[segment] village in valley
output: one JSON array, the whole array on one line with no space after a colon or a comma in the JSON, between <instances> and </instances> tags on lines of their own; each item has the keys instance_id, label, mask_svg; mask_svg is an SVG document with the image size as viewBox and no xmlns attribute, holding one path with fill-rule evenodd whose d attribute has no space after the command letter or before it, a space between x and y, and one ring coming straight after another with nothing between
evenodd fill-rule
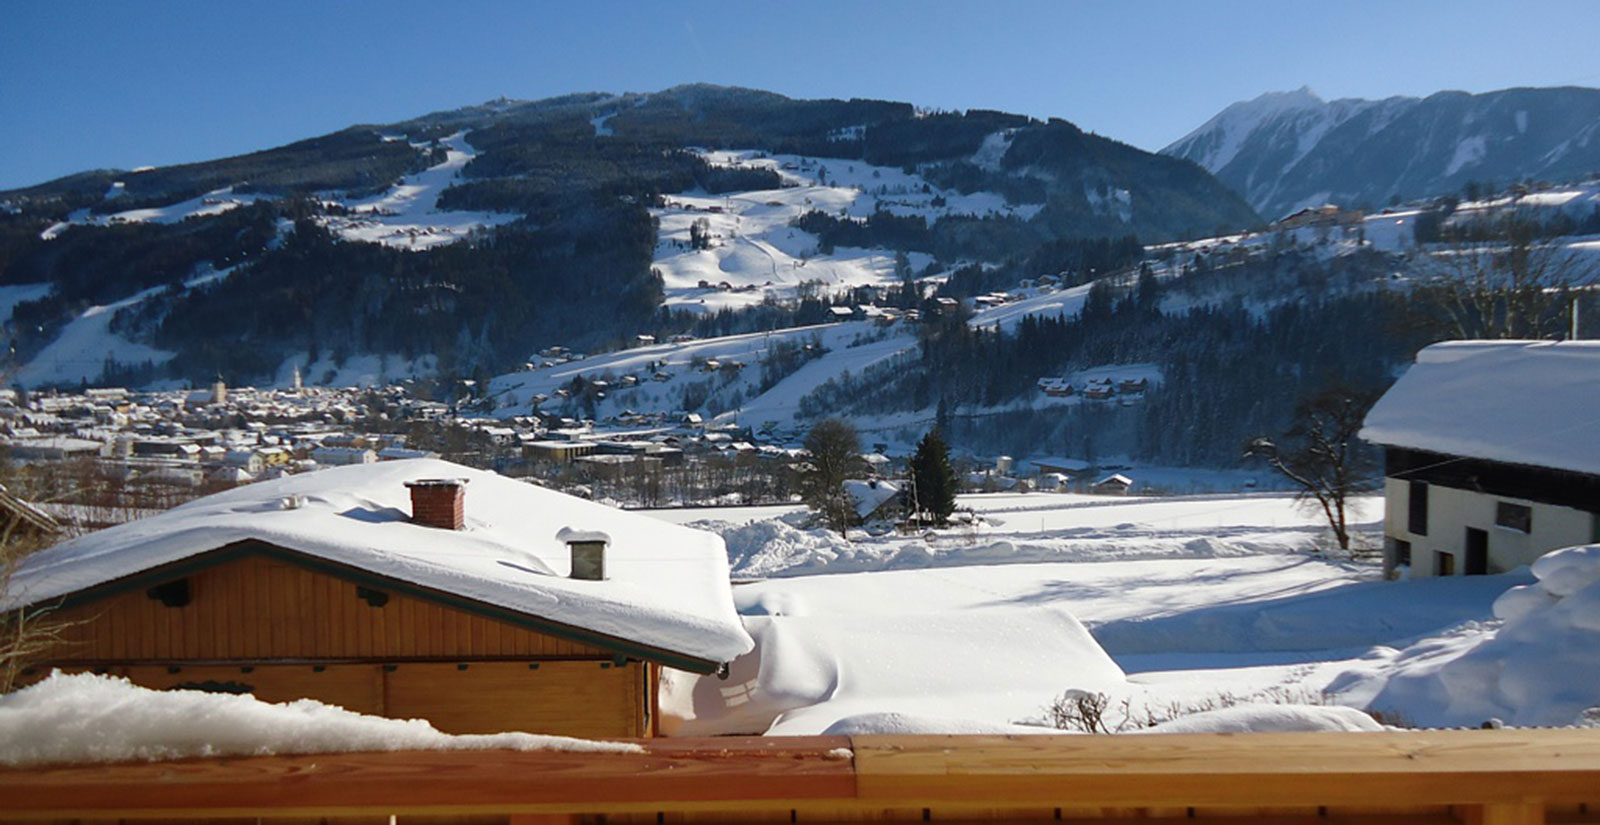
<instances>
[{"instance_id":1,"label":"village in valley","mask_svg":"<svg viewBox=\"0 0 1600 825\"><path fill-rule=\"evenodd\" d=\"M1325 62L1320 42L1238 13L1215 47L1192 36L1216 11L1174 7L1136 23L1156 79L1088 57L1128 11L1077 5L986 13L957 50L940 41L962 3L838 9L816 41L838 51L772 59L773 34L795 28L786 9L496 7L456 16L402 2L377 27L368 8L173 15L183 5L97 10L108 30L150 29L138 54L32 0L7 11L26 35L0 74L52 97L0 96L0 118L43 136L0 157L0 823L177 821L463 825L915 821L1519 825L1600 822L1600 88L1523 85L1581 75L1592 46L1530 48L1526 72L1462 81L1344 39L1351 65L1294 91L1258 91L1267 63L1229 63L1269 41ZM265 66L202 45L283 52L254 110L205 103L187 73L239 89ZM1386 8L1428 63L1453 67L1473 31ZM118 71L147 77L135 116L95 91ZM38 112L76 113L76 98L100 102L73 126L122 152L70 140ZM172 121L192 133L140 144L145 122ZM1460 18L1516 34L1499 10L1471 7ZM177 75L150 55L181 52L199 60ZM1542 16L1552 44L1585 27ZM748 76L785 93L703 81ZM1344 33L1338 12L1301 27ZM102 78L86 87L62 56Z\"/></svg>"}]
</instances>

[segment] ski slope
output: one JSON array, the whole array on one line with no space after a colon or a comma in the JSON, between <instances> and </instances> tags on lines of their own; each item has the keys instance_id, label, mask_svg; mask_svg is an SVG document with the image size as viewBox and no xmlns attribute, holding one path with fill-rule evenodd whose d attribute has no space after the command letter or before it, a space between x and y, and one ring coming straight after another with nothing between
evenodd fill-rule
<instances>
[{"instance_id":1,"label":"ski slope","mask_svg":"<svg viewBox=\"0 0 1600 825\"><path fill-rule=\"evenodd\" d=\"M790 224L813 209L835 217L864 219L881 210L903 217L918 216L932 223L951 215L1008 216L1026 220L1037 214L1042 205L1012 205L995 192L964 193L936 188L918 175L856 161L766 154L754 151L699 151L712 166L771 170L781 178L782 188L711 195L693 191L667 197L664 207L651 210L660 227L652 266L663 274L668 306L706 312L757 305L769 297L793 300L806 283L830 293L848 287L896 284L893 251L842 247L824 253L817 237ZM691 227L698 221L710 231L709 248L691 248ZM924 253L907 255L913 271L920 271L933 260Z\"/></svg>"},{"instance_id":2,"label":"ski slope","mask_svg":"<svg viewBox=\"0 0 1600 825\"><path fill-rule=\"evenodd\" d=\"M440 195L460 178L461 170L478 154L466 141L466 132L459 132L439 141L446 151L446 160L421 172L408 176L385 192L368 198L352 200L336 199L350 214L322 216L319 221L343 238L412 250L422 250L463 240L473 231L514 221L521 216L504 213L439 210L437 203ZM412 144L424 149L428 144Z\"/></svg>"}]
</instances>

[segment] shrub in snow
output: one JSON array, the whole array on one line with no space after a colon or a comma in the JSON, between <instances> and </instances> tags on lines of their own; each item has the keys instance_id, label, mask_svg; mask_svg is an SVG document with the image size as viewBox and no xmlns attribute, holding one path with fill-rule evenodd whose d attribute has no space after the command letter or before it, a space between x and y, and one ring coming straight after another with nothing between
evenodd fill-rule
<instances>
[{"instance_id":1,"label":"shrub in snow","mask_svg":"<svg viewBox=\"0 0 1600 825\"><path fill-rule=\"evenodd\" d=\"M1395 710L1425 726L1477 726L1494 717L1516 726L1573 725L1587 709L1600 704L1600 544L1561 549L1544 555L1531 566L1537 583L1510 589L1494 603L1495 615L1505 622L1498 631L1478 644L1441 653L1433 640L1425 641L1400 654L1383 687L1368 705L1374 709Z\"/></svg>"},{"instance_id":2,"label":"shrub in snow","mask_svg":"<svg viewBox=\"0 0 1600 825\"><path fill-rule=\"evenodd\" d=\"M64 675L58 672L21 691L0 697L0 765L14 766L202 757L400 750L494 749L605 752L643 752L637 745L518 733L483 735L449 735L436 730L425 719L399 720L364 715L309 699L269 704L248 695L217 694L186 690L158 691L134 686L125 679L91 674Z\"/></svg>"},{"instance_id":3,"label":"shrub in snow","mask_svg":"<svg viewBox=\"0 0 1600 825\"><path fill-rule=\"evenodd\" d=\"M1328 705L1328 696L1306 688L1278 685L1245 697L1225 691L1200 700L1153 707L1126 696L1115 702L1109 694L1069 688L1047 707L1043 723L1064 731L1090 733L1207 732L1374 730L1383 728L1368 713L1353 708Z\"/></svg>"}]
</instances>

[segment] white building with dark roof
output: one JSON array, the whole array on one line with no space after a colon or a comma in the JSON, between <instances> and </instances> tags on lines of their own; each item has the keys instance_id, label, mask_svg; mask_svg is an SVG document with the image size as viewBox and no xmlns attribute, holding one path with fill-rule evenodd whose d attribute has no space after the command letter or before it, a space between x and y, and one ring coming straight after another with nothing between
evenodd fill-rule
<instances>
[{"instance_id":1,"label":"white building with dark roof","mask_svg":"<svg viewBox=\"0 0 1600 825\"><path fill-rule=\"evenodd\" d=\"M1404 568L1413 576L1488 574L1527 564L1552 549L1600 540L1600 341L1459 341L1433 345L1419 352L1416 362L1368 413L1361 437L1385 449L1385 561L1388 570Z\"/></svg>"}]
</instances>

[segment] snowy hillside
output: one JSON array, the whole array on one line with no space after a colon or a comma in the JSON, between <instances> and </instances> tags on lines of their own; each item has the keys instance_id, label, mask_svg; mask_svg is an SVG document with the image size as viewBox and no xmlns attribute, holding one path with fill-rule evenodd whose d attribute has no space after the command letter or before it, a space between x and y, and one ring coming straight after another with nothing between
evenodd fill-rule
<instances>
[{"instance_id":1,"label":"snowy hillside","mask_svg":"<svg viewBox=\"0 0 1600 825\"><path fill-rule=\"evenodd\" d=\"M1458 192L1471 180L1496 187L1527 180L1569 181L1592 174L1600 164L1600 89L1567 88L1513 89L1476 95L1446 91L1424 98L1395 97L1379 101L1348 99L1324 102L1308 89L1263 95L1253 100L1232 104L1199 128L1161 151L1198 162L1243 196L1269 220L1305 207L1330 202L1346 206L1382 206L1395 197L1406 200Z\"/></svg>"},{"instance_id":2,"label":"snowy hillside","mask_svg":"<svg viewBox=\"0 0 1600 825\"><path fill-rule=\"evenodd\" d=\"M769 298L794 299L803 283L825 291L858 286L884 286L897 282L894 251L883 249L839 248L825 254L817 237L790 224L810 210L833 216L864 219L880 211L924 218L931 224L948 215L999 216L1030 219L1042 209L1040 204L1014 205L998 194L986 192L967 194L935 187L920 176L895 168L831 159L745 151L703 151L699 154L716 168L773 169L782 180L783 188L711 195L692 191L668 196L665 207L651 210L661 223L653 267L662 273L667 292L666 306L706 311L753 306ZM692 248L691 228L699 220L709 233L708 249ZM913 272L924 268L934 259L923 252L908 255Z\"/></svg>"},{"instance_id":3,"label":"snowy hillside","mask_svg":"<svg viewBox=\"0 0 1600 825\"><path fill-rule=\"evenodd\" d=\"M801 414L801 400L825 382L913 355L918 345L916 326L906 321L875 318L733 336L638 346L612 353L575 359L534 359L529 370L495 377L488 388L499 416L527 415L531 407L609 420L632 413L708 412L719 419L767 432L794 435L808 425ZM1015 290L1011 302L977 311L968 322L974 327L1014 327L1024 316L1072 316L1083 306L1088 286L1059 290L1046 287ZM912 413L855 420L859 430L882 434L905 428L922 430L933 417L932 407ZM584 385L604 382L591 410L563 393L579 378ZM1079 379L1150 377L1149 365L1103 368ZM774 382L768 364L784 359L786 347L799 351L800 365ZM1094 402L1082 397L1051 398L1040 394L1031 404L1062 407Z\"/></svg>"},{"instance_id":4,"label":"snowy hillside","mask_svg":"<svg viewBox=\"0 0 1600 825\"><path fill-rule=\"evenodd\" d=\"M477 154L467 142L462 131L439 141L446 159L421 172L409 175L381 194L353 199L334 192L319 193L319 200L330 213L320 221L343 238L409 249L424 249L463 240L471 231L515 221L517 215L439 210L436 202L444 190L460 179L461 170ZM66 220L54 223L40 234L44 240L54 239L71 226L107 226L132 223L174 224L191 219L218 215L272 196L250 193L236 193L233 187L225 187L195 198L161 207L150 207L96 215L86 208L74 211ZM124 186L116 182L105 196L108 201L120 196ZM431 142L411 144L418 150L429 149Z\"/></svg>"}]
</instances>

